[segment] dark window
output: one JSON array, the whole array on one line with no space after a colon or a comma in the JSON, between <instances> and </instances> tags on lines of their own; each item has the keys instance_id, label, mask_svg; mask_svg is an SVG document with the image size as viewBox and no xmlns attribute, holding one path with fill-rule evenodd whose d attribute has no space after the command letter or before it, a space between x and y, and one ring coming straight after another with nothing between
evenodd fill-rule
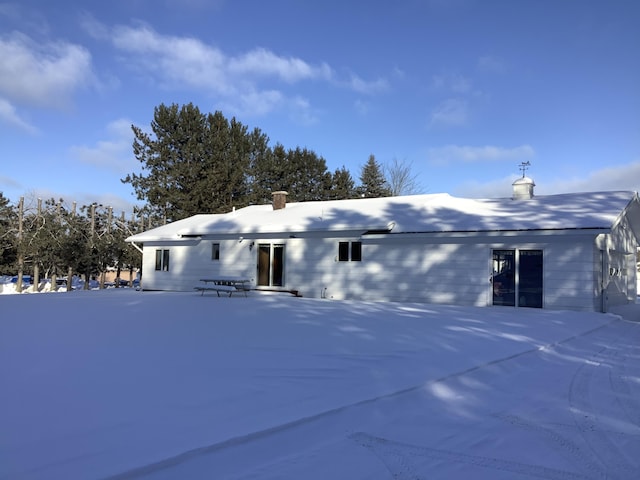
<instances>
[{"instance_id":1,"label":"dark window","mask_svg":"<svg viewBox=\"0 0 640 480\"><path fill-rule=\"evenodd\" d=\"M339 242L339 249L338 260L341 261L348 261L349 259L349 242Z\"/></svg>"},{"instance_id":2,"label":"dark window","mask_svg":"<svg viewBox=\"0 0 640 480\"><path fill-rule=\"evenodd\" d=\"M167 249L163 251L163 262L162 269L165 271L169 271L169 252L171 252Z\"/></svg>"},{"instance_id":3,"label":"dark window","mask_svg":"<svg viewBox=\"0 0 640 480\"><path fill-rule=\"evenodd\" d=\"M352 242L351 247L351 261L361 261L362 259L362 243L358 241L359 242Z\"/></svg>"},{"instance_id":4,"label":"dark window","mask_svg":"<svg viewBox=\"0 0 640 480\"><path fill-rule=\"evenodd\" d=\"M339 242L339 248L338 261L362 261L362 243L358 241L356 242Z\"/></svg>"},{"instance_id":5,"label":"dark window","mask_svg":"<svg viewBox=\"0 0 640 480\"><path fill-rule=\"evenodd\" d=\"M220 258L220 244L218 243L213 243L212 246L212 260L219 260Z\"/></svg>"},{"instance_id":6,"label":"dark window","mask_svg":"<svg viewBox=\"0 0 640 480\"><path fill-rule=\"evenodd\" d=\"M169 271L169 249L161 250L156 250L155 266L155 270Z\"/></svg>"}]
</instances>

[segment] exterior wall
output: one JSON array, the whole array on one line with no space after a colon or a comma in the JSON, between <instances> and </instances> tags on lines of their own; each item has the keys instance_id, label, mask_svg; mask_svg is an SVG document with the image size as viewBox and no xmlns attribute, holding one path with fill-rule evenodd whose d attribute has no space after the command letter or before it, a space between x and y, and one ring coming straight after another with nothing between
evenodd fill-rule
<instances>
[{"instance_id":1,"label":"exterior wall","mask_svg":"<svg viewBox=\"0 0 640 480\"><path fill-rule=\"evenodd\" d=\"M299 291L304 297L382 301L420 302L476 306L492 306L492 249L538 249L543 251L543 308L599 311L601 302L597 295L601 289L598 277L602 265L593 235L522 235L506 237L466 234L455 238L420 235L376 235L360 237L356 234L327 238L309 233L302 238L292 236L267 238L211 238L181 242L144 245L142 285L145 290L168 290L191 291L200 283L201 278L221 276L240 276L250 279L252 286L256 285L258 243L285 244L285 284L282 289ZM362 241L362 261L338 261L338 245L340 241ZM155 271L155 249L170 249L170 271ZM220 243L220 260L211 260L212 243Z\"/></svg>"},{"instance_id":2,"label":"exterior wall","mask_svg":"<svg viewBox=\"0 0 640 480\"><path fill-rule=\"evenodd\" d=\"M199 279L220 276L241 276L249 278L255 285L255 256L256 248L249 248L251 242L244 240L240 242L237 237L233 239L220 239L192 240L185 242L145 243L144 248L143 263L141 283L143 290L191 291L201 283ZM170 263L168 271L155 271L155 253L156 249L170 249ZM212 243L220 243L220 260L212 260Z\"/></svg>"},{"instance_id":3,"label":"exterior wall","mask_svg":"<svg viewBox=\"0 0 640 480\"><path fill-rule=\"evenodd\" d=\"M610 307L635 302L638 294L637 289L637 242L625 216L622 219L609 235L602 235L597 239L597 243L601 267L598 274L600 293L599 299L603 311L608 311Z\"/></svg>"}]
</instances>

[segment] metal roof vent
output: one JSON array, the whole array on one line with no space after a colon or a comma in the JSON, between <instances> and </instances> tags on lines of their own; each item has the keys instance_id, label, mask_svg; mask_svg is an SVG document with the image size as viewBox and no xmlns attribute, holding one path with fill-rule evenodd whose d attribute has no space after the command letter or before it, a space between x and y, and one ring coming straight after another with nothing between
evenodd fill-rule
<instances>
[{"instance_id":1,"label":"metal roof vent","mask_svg":"<svg viewBox=\"0 0 640 480\"><path fill-rule=\"evenodd\" d=\"M516 200L530 199L534 196L534 192L535 182L531 178L523 176L523 177L516 180L513 184L513 199Z\"/></svg>"},{"instance_id":2,"label":"metal roof vent","mask_svg":"<svg viewBox=\"0 0 640 480\"><path fill-rule=\"evenodd\" d=\"M513 182L513 200L523 200L530 199L534 196L534 192L535 182L530 178L524 175L526 171L530 164L529 160L521 163L519 167L522 172L522 177Z\"/></svg>"}]
</instances>

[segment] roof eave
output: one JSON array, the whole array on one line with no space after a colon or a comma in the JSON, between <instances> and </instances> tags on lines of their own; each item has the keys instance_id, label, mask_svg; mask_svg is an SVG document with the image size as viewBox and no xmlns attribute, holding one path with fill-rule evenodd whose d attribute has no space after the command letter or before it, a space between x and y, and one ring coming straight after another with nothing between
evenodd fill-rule
<instances>
[{"instance_id":1,"label":"roof eave","mask_svg":"<svg viewBox=\"0 0 640 480\"><path fill-rule=\"evenodd\" d=\"M382 238L403 238L427 237L440 238L451 237L456 238L484 236L491 237L498 237L502 236L513 237L525 234L535 236L545 236L550 235L559 236L591 235L593 236L611 232L611 228L605 227L589 227L585 228L558 228L536 229L484 230L479 229L473 230L432 231L403 232L366 234L366 237L371 239Z\"/></svg>"}]
</instances>

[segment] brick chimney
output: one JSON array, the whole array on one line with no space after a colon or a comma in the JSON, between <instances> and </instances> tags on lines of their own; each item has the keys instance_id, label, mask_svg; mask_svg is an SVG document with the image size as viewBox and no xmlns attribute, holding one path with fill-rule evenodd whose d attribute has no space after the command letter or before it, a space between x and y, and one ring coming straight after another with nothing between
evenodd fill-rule
<instances>
[{"instance_id":1,"label":"brick chimney","mask_svg":"<svg viewBox=\"0 0 640 480\"><path fill-rule=\"evenodd\" d=\"M273 210L285 209L286 205L286 198L288 194L288 192L284 191L277 191L272 193L273 200L272 204L273 206Z\"/></svg>"}]
</instances>

